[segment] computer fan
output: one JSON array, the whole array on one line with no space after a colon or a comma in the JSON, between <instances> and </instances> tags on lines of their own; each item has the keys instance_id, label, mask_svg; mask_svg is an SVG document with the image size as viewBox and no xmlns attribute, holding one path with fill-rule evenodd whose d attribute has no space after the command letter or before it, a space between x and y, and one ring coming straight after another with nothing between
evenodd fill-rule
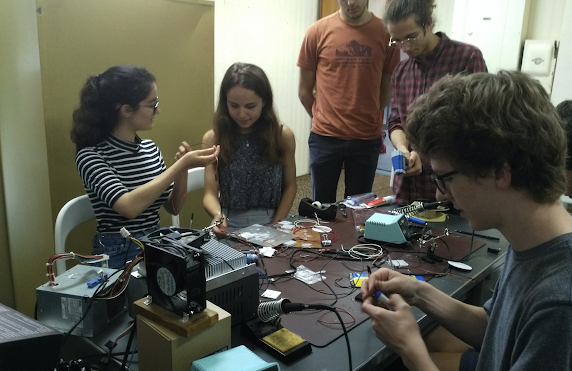
<instances>
[{"instance_id":1,"label":"computer fan","mask_svg":"<svg viewBox=\"0 0 572 371\"><path fill-rule=\"evenodd\" d=\"M205 243L205 231L175 228L163 228L140 239L145 247L145 261L148 283L148 289L152 302L182 317L203 311L206 307L205 251L200 247Z\"/></svg>"}]
</instances>

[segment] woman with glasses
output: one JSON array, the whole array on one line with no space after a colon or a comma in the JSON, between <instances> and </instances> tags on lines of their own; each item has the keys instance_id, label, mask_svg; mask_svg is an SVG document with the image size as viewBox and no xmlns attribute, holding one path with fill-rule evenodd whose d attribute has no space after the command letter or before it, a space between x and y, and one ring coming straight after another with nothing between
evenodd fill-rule
<instances>
[{"instance_id":1,"label":"woman with glasses","mask_svg":"<svg viewBox=\"0 0 572 371\"><path fill-rule=\"evenodd\" d=\"M296 195L295 138L292 130L281 124L274 110L272 89L264 71L255 65L244 63L234 63L226 72L221 83L218 104L213 121L213 129L208 131L203 138L203 145L207 146L220 145L220 154L218 162L205 167L205 190L203 204L207 213L213 217L213 222L221 221L223 223L212 230L220 237L226 236L228 230L234 230L256 224L265 224L278 221L286 218Z\"/></svg>"},{"instance_id":2,"label":"woman with glasses","mask_svg":"<svg viewBox=\"0 0 572 371\"><path fill-rule=\"evenodd\" d=\"M187 172L189 168L204 166L215 161L218 151L218 146L195 151L185 142L180 145L175 156L175 163L167 169L160 151L153 141L139 138L138 132L152 129L155 116L160 113L159 102L155 77L142 67L122 65L110 68L101 74L89 77L80 92L80 105L73 113L73 124L71 130L71 139L76 145L76 164L85 189L91 201L97 220L97 232L93 240L93 254L106 254L110 256L109 268L121 268L141 251L139 247L119 233L122 228L127 229L133 237L138 238L159 228L159 210L162 205L170 214L178 214L186 200L187 192Z\"/></svg>"}]
</instances>

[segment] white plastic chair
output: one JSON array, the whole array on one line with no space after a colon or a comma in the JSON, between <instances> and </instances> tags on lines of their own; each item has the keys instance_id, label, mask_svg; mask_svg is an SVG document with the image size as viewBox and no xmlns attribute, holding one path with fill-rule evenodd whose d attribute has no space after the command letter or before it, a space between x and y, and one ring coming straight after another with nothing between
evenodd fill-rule
<instances>
[{"instance_id":1,"label":"white plastic chair","mask_svg":"<svg viewBox=\"0 0 572 371\"><path fill-rule=\"evenodd\" d=\"M204 188L204 167L193 168L188 170L187 187L187 193L198 189ZM172 226L180 227L179 215L172 215Z\"/></svg>"},{"instance_id":2,"label":"white plastic chair","mask_svg":"<svg viewBox=\"0 0 572 371\"><path fill-rule=\"evenodd\" d=\"M76 227L85 222L95 219L95 215L90 201L87 195L79 196L67 202L58 213L55 225L55 254L61 254L66 252L65 245L68 234ZM64 259L58 259L56 262L57 274L63 274L66 270L66 264Z\"/></svg>"}]
</instances>

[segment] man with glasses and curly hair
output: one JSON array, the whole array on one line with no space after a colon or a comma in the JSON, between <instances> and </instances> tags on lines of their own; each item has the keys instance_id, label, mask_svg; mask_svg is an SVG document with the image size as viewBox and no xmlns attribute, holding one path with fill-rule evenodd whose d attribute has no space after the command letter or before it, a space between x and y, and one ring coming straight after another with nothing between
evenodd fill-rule
<instances>
[{"instance_id":1,"label":"man with glasses and curly hair","mask_svg":"<svg viewBox=\"0 0 572 371\"><path fill-rule=\"evenodd\" d=\"M435 187L430 177L431 173L430 166L420 160L417 152L410 149L405 133L407 109L415 99L426 91L437 81L446 75L469 74L476 72L486 72L487 68L480 50L476 47L449 39L443 32L433 33L434 21L432 15L435 0L392 0L388 6L383 18L391 38L390 45L395 48L400 48L409 58L401 61L392 74L392 89L391 112L388 119L388 132L394 148L403 152L408 161L405 175L394 176L394 189L397 204L407 205L416 200L423 201L434 201Z\"/></svg>"},{"instance_id":2,"label":"man with glasses and curly hair","mask_svg":"<svg viewBox=\"0 0 572 371\"><path fill-rule=\"evenodd\" d=\"M415 305L451 333L476 350L465 354L454 370L572 370L572 216L561 206L560 197L566 190L565 164L567 156L567 140L563 122L544 89L537 81L523 73L502 71L496 74L478 73L466 76L447 76L438 81L410 106L406 134L412 148L431 165L438 188L435 196L438 200L451 202L474 230L498 229L509 243L506 259L492 296L483 306L470 305L448 296L430 284L388 269L377 270L362 286L363 310L370 315L377 337L398 353L409 370L442 370L428 351L410 307ZM372 295L378 291L385 293L394 312L376 305Z\"/></svg>"}]
</instances>

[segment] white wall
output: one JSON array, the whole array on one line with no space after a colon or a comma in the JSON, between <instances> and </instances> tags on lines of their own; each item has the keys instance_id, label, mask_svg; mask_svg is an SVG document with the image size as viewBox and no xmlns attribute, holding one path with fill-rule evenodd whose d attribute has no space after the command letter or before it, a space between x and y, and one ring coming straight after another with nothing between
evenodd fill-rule
<instances>
[{"instance_id":1,"label":"white wall","mask_svg":"<svg viewBox=\"0 0 572 371\"><path fill-rule=\"evenodd\" d=\"M524 0L528 3L529 9L528 17L525 21L527 24L525 39L548 40L559 40L564 18L564 9L568 0L550 0L549 2L545 0ZM443 31L451 35L453 22L457 20L454 16L454 8L467 7L467 0L436 0L436 7L434 11L434 16L436 20L436 26L435 31ZM514 3L517 5L523 0L518 0ZM514 8L510 8L509 13L514 12Z\"/></svg>"},{"instance_id":2,"label":"white wall","mask_svg":"<svg viewBox=\"0 0 572 371\"><path fill-rule=\"evenodd\" d=\"M529 0L530 4L530 12L527 39L544 40L560 40L564 16L564 10L567 0L550 0L549 2L545 0ZM571 20L570 15L566 19Z\"/></svg>"},{"instance_id":3,"label":"white wall","mask_svg":"<svg viewBox=\"0 0 572 371\"><path fill-rule=\"evenodd\" d=\"M380 18L382 19L386 4L387 3L385 2L389 0L369 0L368 5L368 9L375 15Z\"/></svg>"},{"instance_id":4,"label":"white wall","mask_svg":"<svg viewBox=\"0 0 572 371\"><path fill-rule=\"evenodd\" d=\"M570 66L572 66L572 21L572 0L567 0L563 12L564 19L568 21L562 23L560 43L559 49L551 98L552 102L556 105L564 100L572 99L572 75L570 72Z\"/></svg>"},{"instance_id":5,"label":"white wall","mask_svg":"<svg viewBox=\"0 0 572 371\"><path fill-rule=\"evenodd\" d=\"M296 63L302 39L308 26L316 20L318 12L318 0L290 0L277 2L265 0L215 0L215 105L218 100L218 93L223 75L233 62L245 62L257 65L263 69L269 78L274 94L275 108L281 121L292 129L296 137L296 155L297 175L309 174L309 154L307 139L310 132L311 120L298 99L298 82L299 70Z\"/></svg>"},{"instance_id":6,"label":"white wall","mask_svg":"<svg viewBox=\"0 0 572 371\"><path fill-rule=\"evenodd\" d=\"M494 73L501 69L509 69L514 70L519 68L523 42L526 38L529 14L529 0L469 0L467 1L456 1L454 8L451 38L477 46L482 52L488 68L489 72Z\"/></svg>"},{"instance_id":7,"label":"white wall","mask_svg":"<svg viewBox=\"0 0 572 371\"><path fill-rule=\"evenodd\" d=\"M433 30L434 32L441 31L448 35L450 38L452 31L453 14L454 10L455 0L436 0L436 7L434 10L433 14L435 25Z\"/></svg>"},{"instance_id":8,"label":"white wall","mask_svg":"<svg viewBox=\"0 0 572 371\"><path fill-rule=\"evenodd\" d=\"M506 44L506 39L496 32L485 37L483 41L472 41L460 33L466 33L471 23L463 20L464 14L477 15L491 9L497 11L501 3L496 1L436 0L436 7L434 14L438 24L435 30L442 30L454 39L473 43L482 49L491 73L500 68L519 69L522 50L526 39L555 41L560 42L560 49L557 62L552 93L552 101L556 104L565 99L572 99L572 93L569 88L572 84L572 76L564 70L565 66L570 66L572 62L572 40L567 36L572 34L572 23L563 21L572 19L572 0L505 0L501 2L509 5L506 9L506 15L510 20L501 33L509 33L514 40L511 46ZM496 45L497 53L507 55L496 60L487 58L486 50ZM517 12L523 14L523 20L513 17ZM475 3L475 9L471 11L468 10L470 3ZM522 35L514 36L520 30L522 31ZM478 42L485 43L480 46ZM491 45L487 40L491 39ZM513 50L508 53L509 48Z\"/></svg>"}]
</instances>

